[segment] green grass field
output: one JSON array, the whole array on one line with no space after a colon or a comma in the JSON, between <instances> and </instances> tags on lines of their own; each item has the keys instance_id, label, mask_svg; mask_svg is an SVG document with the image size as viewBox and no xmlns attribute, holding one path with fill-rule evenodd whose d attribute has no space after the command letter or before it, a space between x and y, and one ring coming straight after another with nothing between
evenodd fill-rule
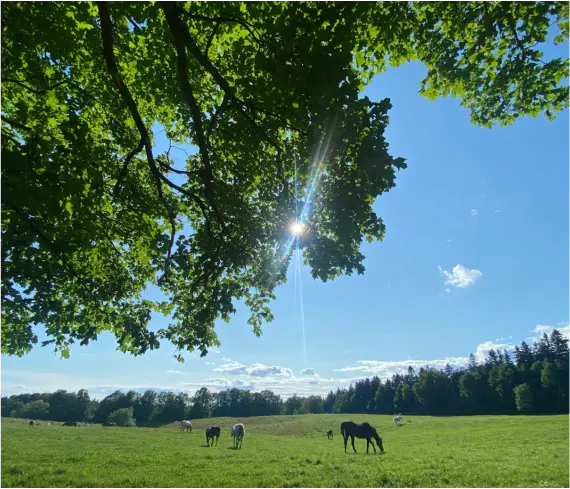
<instances>
[{"instance_id":1,"label":"green grass field","mask_svg":"<svg viewBox=\"0 0 570 489\"><path fill-rule=\"evenodd\" d=\"M194 432L181 434L175 426L156 428L104 428L100 425L72 428L58 425L29 427L25 420L2 419L1 480L3 487L319 487L490 487L569 487L569 447L568 416L514 417L504 416L439 418L435 417L405 417L403 427L396 428L390 416L344 415L307 415L237 419L222 418L193 421ZM357 422L367 421L376 427L383 439L385 451L383 455L365 454L366 440L355 441L358 454L345 453L339 430L341 421L351 419ZM239 420L245 423L246 433L242 450L233 450L230 434L231 426ZM219 446L206 448L204 430L208 424L220 425L222 430ZM334 441L328 441L324 433L329 428L335 429Z\"/></svg>"}]
</instances>

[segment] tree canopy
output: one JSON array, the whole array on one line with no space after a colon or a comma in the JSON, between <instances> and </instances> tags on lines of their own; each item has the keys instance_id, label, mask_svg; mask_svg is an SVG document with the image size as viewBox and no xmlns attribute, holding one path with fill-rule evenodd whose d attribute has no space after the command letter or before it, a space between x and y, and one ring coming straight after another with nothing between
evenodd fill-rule
<instances>
[{"instance_id":1,"label":"tree canopy","mask_svg":"<svg viewBox=\"0 0 570 489\"><path fill-rule=\"evenodd\" d=\"M250 309L252 330L260 335L262 322L273 319L269 306L277 285L284 283L291 252L290 222L303 218L307 231L296 241L315 278L326 280L364 270L360 243L383 239L386 226L372 208L375 199L395 186L396 171L407 167L404 158L390 155L385 137L390 99L374 101L360 95L365 84L388 67L417 59L429 68L419 90L425 97L451 96L460 98L476 125L510 124L519 116L544 114L549 119L568 106L568 59L547 59L540 49L552 34L556 44L568 39L568 3L562 2L67 2L7 2L2 9L2 353L23 355L39 342L33 327L43 324L50 343L66 357L71 343L87 344L105 330L113 332L122 351L141 354L168 339L181 351L199 349L203 355L218 342L213 325L218 318L229 321L240 299ZM174 165L170 151L156 149L156 135L162 129L173 145L190 143L194 148L182 167ZM156 331L148 327L153 312L170 316L170 326ZM158 286L167 298L162 302L148 300L144 292L150 284Z\"/></svg>"}]
</instances>

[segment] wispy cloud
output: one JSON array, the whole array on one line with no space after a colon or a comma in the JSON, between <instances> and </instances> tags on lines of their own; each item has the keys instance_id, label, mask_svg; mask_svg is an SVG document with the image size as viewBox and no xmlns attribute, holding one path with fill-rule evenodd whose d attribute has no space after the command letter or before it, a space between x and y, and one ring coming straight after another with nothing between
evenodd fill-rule
<instances>
[{"instance_id":1,"label":"wispy cloud","mask_svg":"<svg viewBox=\"0 0 570 489\"><path fill-rule=\"evenodd\" d=\"M480 213L479 212L478 210L474 208L473 210L472 208L470 212L471 216L476 216Z\"/></svg>"},{"instance_id":2,"label":"wispy cloud","mask_svg":"<svg viewBox=\"0 0 570 489\"><path fill-rule=\"evenodd\" d=\"M178 370L174 370L171 369L166 371L166 373L173 375L186 375L186 373L182 371Z\"/></svg>"},{"instance_id":3,"label":"wispy cloud","mask_svg":"<svg viewBox=\"0 0 570 489\"><path fill-rule=\"evenodd\" d=\"M219 354L221 353L220 350L214 349L210 349L209 348L208 353Z\"/></svg>"},{"instance_id":4,"label":"wispy cloud","mask_svg":"<svg viewBox=\"0 0 570 489\"><path fill-rule=\"evenodd\" d=\"M512 340L512 336L505 337L503 336L501 337L499 337L494 340L497 342L508 340Z\"/></svg>"},{"instance_id":5,"label":"wispy cloud","mask_svg":"<svg viewBox=\"0 0 570 489\"><path fill-rule=\"evenodd\" d=\"M406 372L410 366L416 369L423 367L429 367L442 369L448 364L455 367L460 367L468 365L469 357L449 357L447 358L431 360L419 360L387 361L365 360L357 361L355 365L334 370L340 372L359 372L371 375L376 375L382 378L388 378L396 374L402 374Z\"/></svg>"},{"instance_id":6,"label":"wispy cloud","mask_svg":"<svg viewBox=\"0 0 570 489\"><path fill-rule=\"evenodd\" d=\"M460 288L466 288L472 285L483 277L483 273L476 269L469 269L461 265L456 265L451 272L442 269L442 267L438 267L439 272L445 279L444 285L454 286Z\"/></svg>"}]
</instances>

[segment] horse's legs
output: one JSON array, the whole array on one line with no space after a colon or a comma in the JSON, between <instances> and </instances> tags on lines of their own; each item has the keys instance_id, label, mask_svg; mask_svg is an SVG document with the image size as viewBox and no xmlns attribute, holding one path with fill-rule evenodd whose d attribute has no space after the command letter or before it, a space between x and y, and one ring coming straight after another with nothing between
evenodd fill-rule
<instances>
[{"instance_id":1,"label":"horse's legs","mask_svg":"<svg viewBox=\"0 0 570 489\"><path fill-rule=\"evenodd\" d=\"M370 441L368 438L366 439L367 443L366 453L368 454L369 453L369 449Z\"/></svg>"},{"instance_id":2,"label":"horse's legs","mask_svg":"<svg viewBox=\"0 0 570 489\"><path fill-rule=\"evenodd\" d=\"M370 445L371 444L374 450L375 455L377 453L375 447L374 443L371 439L370 441Z\"/></svg>"},{"instance_id":3,"label":"horse's legs","mask_svg":"<svg viewBox=\"0 0 570 489\"><path fill-rule=\"evenodd\" d=\"M347 447L348 435L344 433L343 436L344 440L344 444L345 452L347 451Z\"/></svg>"},{"instance_id":4,"label":"horse's legs","mask_svg":"<svg viewBox=\"0 0 570 489\"><path fill-rule=\"evenodd\" d=\"M354 439L355 439L354 435L351 434L350 437L351 435L351 442L354 452L357 453L356 448L355 450Z\"/></svg>"}]
</instances>

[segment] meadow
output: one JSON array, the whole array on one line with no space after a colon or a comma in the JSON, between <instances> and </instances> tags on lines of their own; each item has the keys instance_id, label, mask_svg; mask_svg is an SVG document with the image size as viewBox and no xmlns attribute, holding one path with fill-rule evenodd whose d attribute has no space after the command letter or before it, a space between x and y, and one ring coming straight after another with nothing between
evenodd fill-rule
<instances>
[{"instance_id":1,"label":"meadow","mask_svg":"<svg viewBox=\"0 0 570 489\"><path fill-rule=\"evenodd\" d=\"M248 418L244 419L222 418L194 421L192 434L181 433L175 425L158 428L104 428L100 425L64 427L59 424L30 427L25 420L1 418L1 481L3 487L397 487L569 487L569 447L568 416L533 416L405 417L402 427L396 427L390 416L360 415L301 415ZM366 440L356 440L357 455L353 453L349 443L347 454L339 431L341 421L352 419L357 422L367 421L376 427L384 442L385 454L366 454ZM246 433L242 450L233 450L230 429L235 422L245 422ZM221 426L222 432L218 447L206 447L204 429L209 424ZM326 440L325 431L334 428L334 440Z\"/></svg>"}]
</instances>

